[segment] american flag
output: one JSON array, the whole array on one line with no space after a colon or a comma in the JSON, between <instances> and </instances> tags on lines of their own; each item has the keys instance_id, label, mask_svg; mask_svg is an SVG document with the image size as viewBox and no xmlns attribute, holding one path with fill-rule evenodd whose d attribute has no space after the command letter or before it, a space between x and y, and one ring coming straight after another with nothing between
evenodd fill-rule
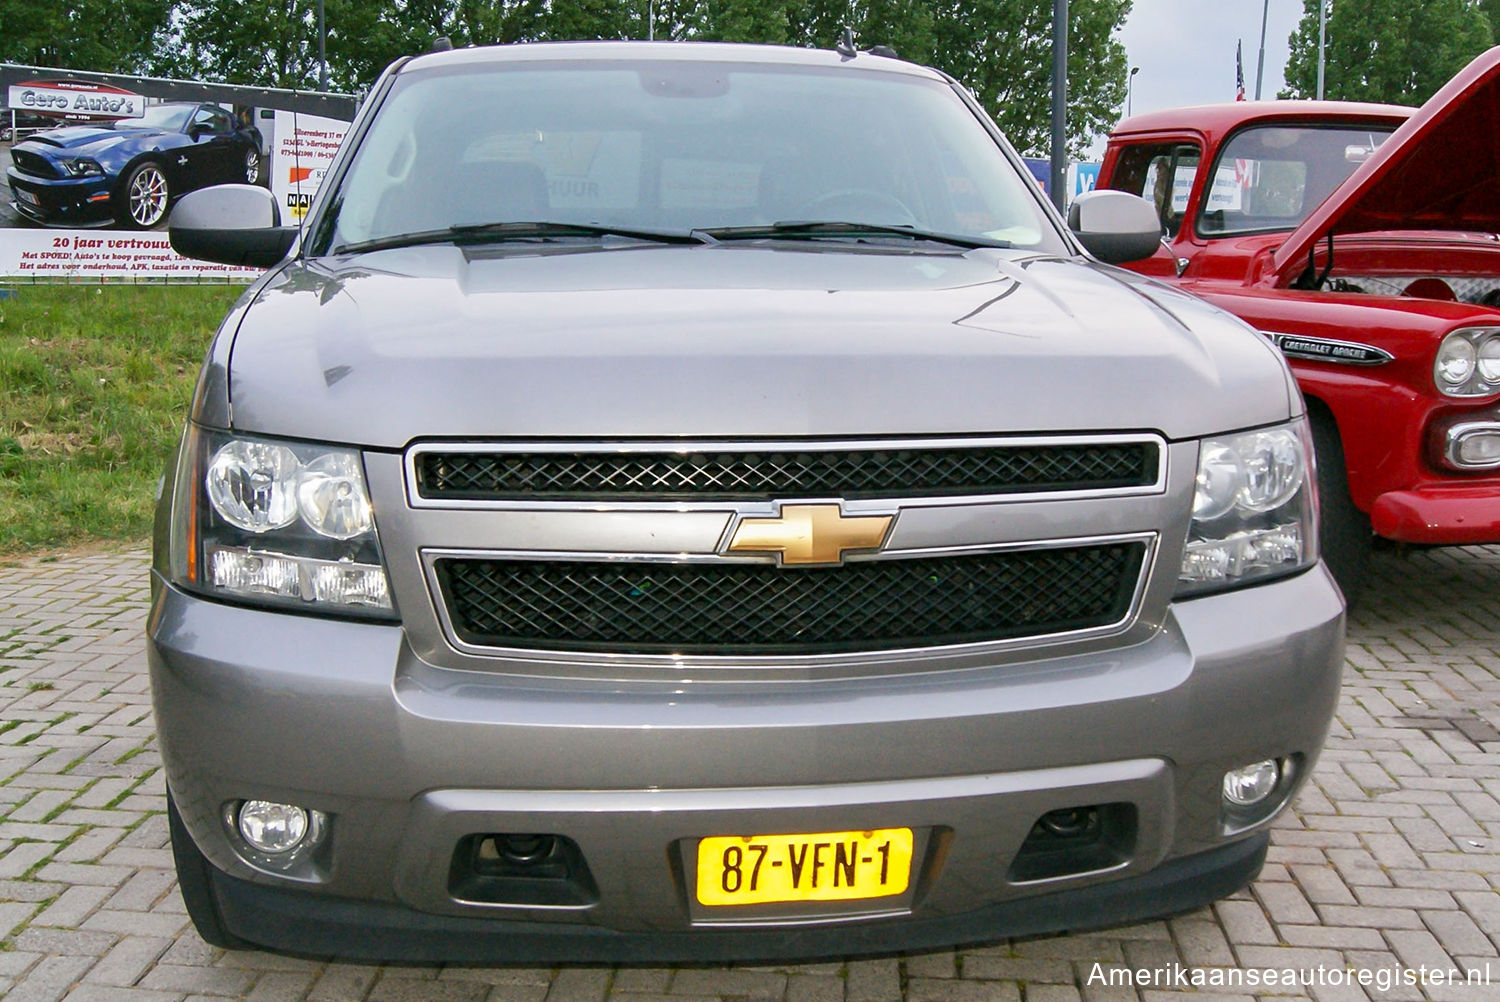
<instances>
[{"instance_id":1,"label":"american flag","mask_svg":"<svg viewBox=\"0 0 1500 1002\"><path fill-rule=\"evenodd\" d=\"M1237 41L1236 62L1236 101L1246 101L1246 96L1242 57L1242 42Z\"/></svg>"}]
</instances>

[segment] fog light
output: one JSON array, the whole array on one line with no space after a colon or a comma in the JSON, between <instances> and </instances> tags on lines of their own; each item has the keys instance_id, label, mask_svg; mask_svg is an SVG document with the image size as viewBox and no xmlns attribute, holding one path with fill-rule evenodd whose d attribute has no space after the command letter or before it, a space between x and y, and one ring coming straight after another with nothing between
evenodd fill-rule
<instances>
[{"instance_id":1,"label":"fog light","mask_svg":"<svg viewBox=\"0 0 1500 1002\"><path fill-rule=\"evenodd\" d=\"M1253 806L1265 800L1277 788L1281 775L1280 765L1274 760L1263 760L1226 773L1223 782L1223 797L1228 803L1240 807Z\"/></svg>"},{"instance_id":2,"label":"fog light","mask_svg":"<svg viewBox=\"0 0 1500 1002\"><path fill-rule=\"evenodd\" d=\"M308 812L299 806L254 800L242 803L237 815L237 827L241 836L249 846L258 851L270 854L286 853L298 847L307 836L311 826Z\"/></svg>"}]
</instances>

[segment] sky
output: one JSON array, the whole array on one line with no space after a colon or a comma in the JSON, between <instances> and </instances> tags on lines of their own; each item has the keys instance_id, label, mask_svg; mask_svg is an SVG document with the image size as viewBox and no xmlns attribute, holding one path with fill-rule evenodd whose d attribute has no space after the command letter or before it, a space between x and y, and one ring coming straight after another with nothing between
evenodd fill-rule
<instances>
[{"instance_id":1,"label":"sky","mask_svg":"<svg viewBox=\"0 0 1500 1002\"><path fill-rule=\"evenodd\" d=\"M1254 97L1263 8L1267 9L1262 99L1273 99L1284 84L1283 75L1288 53L1288 40L1303 15L1303 0L1134 0L1134 7L1118 37L1126 49L1130 66L1139 67L1131 88L1131 103L1134 113L1186 105L1235 100L1235 42L1242 42L1247 99Z\"/></svg>"}]
</instances>

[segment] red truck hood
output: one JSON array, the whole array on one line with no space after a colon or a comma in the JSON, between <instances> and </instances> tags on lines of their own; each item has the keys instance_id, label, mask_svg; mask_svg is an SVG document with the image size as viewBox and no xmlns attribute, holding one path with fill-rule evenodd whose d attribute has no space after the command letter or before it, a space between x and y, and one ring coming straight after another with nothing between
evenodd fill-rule
<instances>
[{"instance_id":1,"label":"red truck hood","mask_svg":"<svg viewBox=\"0 0 1500 1002\"><path fill-rule=\"evenodd\" d=\"M1500 170L1500 49L1499 45L1480 55L1421 107L1290 235L1274 256L1273 266L1279 282L1284 282L1305 267L1310 248L1331 234L1402 230L1454 230L1500 233L1500 199L1496 192Z\"/></svg>"}]
</instances>

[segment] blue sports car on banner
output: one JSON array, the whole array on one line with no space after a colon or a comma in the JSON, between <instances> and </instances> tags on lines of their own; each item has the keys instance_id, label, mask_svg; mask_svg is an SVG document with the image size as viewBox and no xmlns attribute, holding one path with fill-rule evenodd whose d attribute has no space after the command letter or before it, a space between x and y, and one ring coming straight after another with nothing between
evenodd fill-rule
<instances>
[{"instance_id":1,"label":"blue sports car on banner","mask_svg":"<svg viewBox=\"0 0 1500 1002\"><path fill-rule=\"evenodd\" d=\"M240 123L232 113L213 103L164 103L148 107L140 118L60 128L35 135L11 148L12 165L6 170L14 209L24 217L45 225L88 226L116 224L146 230L163 222L173 202L187 191L222 183L261 183L263 172L260 135L254 128Z\"/></svg>"}]
</instances>

